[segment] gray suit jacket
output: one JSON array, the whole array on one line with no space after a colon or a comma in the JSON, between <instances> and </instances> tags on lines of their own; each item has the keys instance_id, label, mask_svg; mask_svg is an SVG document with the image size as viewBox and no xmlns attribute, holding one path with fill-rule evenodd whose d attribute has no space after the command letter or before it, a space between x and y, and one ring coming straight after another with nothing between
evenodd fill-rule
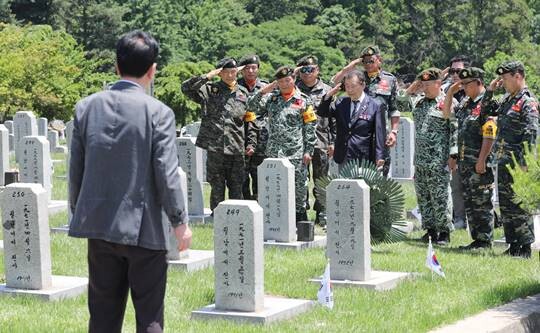
<instances>
[{"instance_id":1,"label":"gray suit jacket","mask_svg":"<svg viewBox=\"0 0 540 333\"><path fill-rule=\"evenodd\" d=\"M180 186L180 179L177 171L178 159L176 149L175 118L172 110L165 105L147 94L137 84L126 81L117 81L110 90L96 93L82 100L77 105L71 147L69 182L70 208L73 214L69 232L69 236L105 240L110 242L159 250L167 249L169 221L162 217L163 209L173 225L187 222L187 214L184 210L184 196Z\"/></svg>"}]
</instances>

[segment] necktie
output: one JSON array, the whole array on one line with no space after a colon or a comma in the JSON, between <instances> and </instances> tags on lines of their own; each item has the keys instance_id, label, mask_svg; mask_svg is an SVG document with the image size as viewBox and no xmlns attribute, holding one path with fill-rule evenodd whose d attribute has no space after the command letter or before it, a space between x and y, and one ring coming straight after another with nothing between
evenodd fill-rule
<instances>
[{"instance_id":1,"label":"necktie","mask_svg":"<svg viewBox=\"0 0 540 333\"><path fill-rule=\"evenodd\" d=\"M351 112L350 121L351 122L352 122L358 110L358 106L360 102L357 100L355 101L353 101L353 107Z\"/></svg>"}]
</instances>

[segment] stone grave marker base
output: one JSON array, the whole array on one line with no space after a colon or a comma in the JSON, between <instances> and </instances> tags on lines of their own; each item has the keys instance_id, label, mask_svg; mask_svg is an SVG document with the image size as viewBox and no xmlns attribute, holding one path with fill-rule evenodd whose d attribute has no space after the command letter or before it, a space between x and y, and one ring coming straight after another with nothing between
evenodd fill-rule
<instances>
[{"instance_id":1,"label":"stone grave marker base","mask_svg":"<svg viewBox=\"0 0 540 333\"><path fill-rule=\"evenodd\" d=\"M6 287L6 284L0 284L0 295L5 296L27 296L36 297L45 301L55 301L75 297L86 292L88 284L88 279L86 278L65 276L58 276L52 275L52 287L39 290L34 290L10 288Z\"/></svg>"},{"instance_id":2,"label":"stone grave marker base","mask_svg":"<svg viewBox=\"0 0 540 333\"><path fill-rule=\"evenodd\" d=\"M397 286L399 282L407 278L412 278L414 274L405 272L398 272L376 271L372 270L371 273L371 278L367 280L363 281L341 280L331 280L332 286L339 287L358 287L372 290L379 291L391 290ZM321 282L321 277L316 279L311 279L308 281L320 284Z\"/></svg>"},{"instance_id":3,"label":"stone grave marker base","mask_svg":"<svg viewBox=\"0 0 540 333\"><path fill-rule=\"evenodd\" d=\"M207 320L210 319L229 320L231 321L265 325L273 322L288 319L293 317L308 310L314 306L315 302L309 300L281 298L280 297L264 296L264 310L257 312L247 312L235 311L219 310L215 308L215 304L210 305L198 310L192 312L191 317L195 319Z\"/></svg>"},{"instance_id":4,"label":"stone grave marker base","mask_svg":"<svg viewBox=\"0 0 540 333\"><path fill-rule=\"evenodd\" d=\"M189 217L189 222L191 225L196 224L205 224L213 223L213 217L211 216L212 212L210 208L204 208L204 214L202 215L194 215L190 214Z\"/></svg>"},{"instance_id":5,"label":"stone grave marker base","mask_svg":"<svg viewBox=\"0 0 540 333\"><path fill-rule=\"evenodd\" d=\"M67 205L67 201L65 200L50 200L48 203L48 212L49 216L61 212L66 211L68 207Z\"/></svg>"},{"instance_id":6,"label":"stone grave marker base","mask_svg":"<svg viewBox=\"0 0 540 333\"><path fill-rule=\"evenodd\" d=\"M67 223L66 225L58 227L54 227L50 228L51 233L58 233L67 234L69 231L69 226Z\"/></svg>"},{"instance_id":7,"label":"stone grave marker base","mask_svg":"<svg viewBox=\"0 0 540 333\"><path fill-rule=\"evenodd\" d=\"M190 249L188 257L177 260L168 260L169 267L171 268L183 270L188 272L192 272L204 269L213 266L214 262L214 251L206 250L194 250Z\"/></svg>"},{"instance_id":8,"label":"stone grave marker base","mask_svg":"<svg viewBox=\"0 0 540 333\"><path fill-rule=\"evenodd\" d=\"M263 247L268 248L289 249L298 251L310 248L316 248L325 247L327 240L326 236L316 235L313 241L301 241L287 242L265 241Z\"/></svg>"}]
</instances>

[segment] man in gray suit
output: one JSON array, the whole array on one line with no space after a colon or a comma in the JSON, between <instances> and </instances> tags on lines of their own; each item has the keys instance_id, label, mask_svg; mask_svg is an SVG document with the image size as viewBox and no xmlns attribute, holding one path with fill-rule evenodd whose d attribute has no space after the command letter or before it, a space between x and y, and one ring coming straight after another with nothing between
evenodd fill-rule
<instances>
[{"instance_id":1,"label":"man in gray suit","mask_svg":"<svg viewBox=\"0 0 540 333\"><path fill-rule=\"evenodd\" d=\"M80 101L76 107L71 148L69 195L73 217L70 225L69 236L88 238L89 288L88 303L90 315L89 332L121 332L124 313L129 288L136 313L137 332L161 332L163 328L164 299L167 271L168 232L171 224L178 241L180 250L188 249L191 242L191 232L187 224L187 213L184 209L184 195L181 191L175 142L175 118L171 109L145 93L155 74L159 45L152 36L140 31L133 31L121 37L116 46L117 73L122 77L108 90L94 94ZM164 210L169 220L162 217Z\"/></svg>"}]
</instances>

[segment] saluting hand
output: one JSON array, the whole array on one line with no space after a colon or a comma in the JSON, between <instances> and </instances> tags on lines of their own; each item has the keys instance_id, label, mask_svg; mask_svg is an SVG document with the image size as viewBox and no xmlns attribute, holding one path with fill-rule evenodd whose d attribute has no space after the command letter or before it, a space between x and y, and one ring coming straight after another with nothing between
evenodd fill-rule
<instances>
[{"instance_id":1,"label":"saluting hand","mask_svg":"<svg viewBox=\"0 0 540 333\"><path fill-rule=\"evenodd\" d=\"M277 81L274 81L264 87L260 90L260 93L264 95L265 94L267 94L271 92L275 89L277 88Z\"/></svg>"},{"instance_id":2,"label":"saluting hand","mask_svg":"<svg viewBox=\"0 0 540 333\"><path fill-rule=\"evenodd\" d=\"M502 83L502 78L499 77L491 81L490 85L489 85L487 90L491 91L495 91L496 90L500 87L501 87Z\"/></svg>"},{"instance_id":3,"label":"saluting hand","mask_svg":"<svg viewBox=\"0 0 540 333\"><path fill-rule=\"evenodd\" d=\"M457 81L457 82L453 84L449 87L448 92L449 95L453 95L457 93L459 91L463 89L463 85L462 85L461 81Z\"/></svg>"},{"instance_id":4,"label":"saluting hand","mask_svg":"<svg viewBox=\"0 0 540 333\"><path fill-rule=\"evenodd\" d=\"M209 79L211 79L218 75L222 70L222 68L218 68L216 69L215 69L207 73L206 76Z\"/></svg>"},{"instance_id":5,"label":"saluting hand","mask_svg":"<svg viewBox=\"0 0 540 333\"><path fill-rule=\"evenodd\" d=\"M336 95L341 89L342 83L337 83L333 88L328 91L326 95L329 97Z\"/></svg>"},{"instance_id":6,"label":"saluting hand","mask_svg":"<svg viewBox=\"0 0 540 333\"><path fill-rule=\"evenodd\" d=\"M414 95L420 92L421 87L421 83L419 80L415 80L406 90L406 93L409 95Z\"/></svg>"}]
</instances>

